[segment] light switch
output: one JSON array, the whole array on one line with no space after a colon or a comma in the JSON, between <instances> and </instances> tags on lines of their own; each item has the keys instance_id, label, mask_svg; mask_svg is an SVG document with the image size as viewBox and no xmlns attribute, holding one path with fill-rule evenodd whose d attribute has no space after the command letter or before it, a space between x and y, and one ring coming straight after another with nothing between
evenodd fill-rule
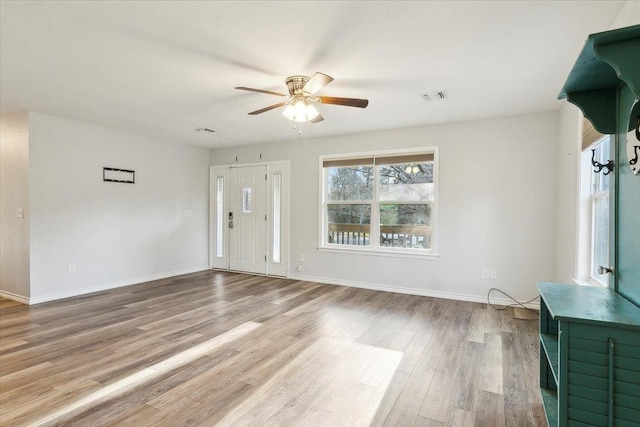
<instances>
[{"instance_id":1,"label":"light switch","mask_svg":"<svg viewBox=\"0 0 640 427\"><path fill-rule=\"evenodd\" d=\"M188 209L185 209L184 211L184 215L185 217L189 217L193 215L193 214L192 210Z\"/></svg>"}]
</instances>

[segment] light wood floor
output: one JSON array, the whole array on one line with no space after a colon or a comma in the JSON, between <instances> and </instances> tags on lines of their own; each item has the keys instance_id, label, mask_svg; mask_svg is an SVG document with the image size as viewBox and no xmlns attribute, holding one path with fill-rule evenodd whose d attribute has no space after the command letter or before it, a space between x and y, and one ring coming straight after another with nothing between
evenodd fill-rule
<instances>
[{"instance_id":1,"label":"light wood floor","mask_svg":"<svg viewBox=\"0 0 640 427\"><path fill-rule=\"evenodd\" d=\"M242 426L380 426L546 426L538 386L537 312L509 309L501 311L479 304L213 271L207 271L29 307L0 298L0 425L5 425Z\"/></svg>"}]
</instances>

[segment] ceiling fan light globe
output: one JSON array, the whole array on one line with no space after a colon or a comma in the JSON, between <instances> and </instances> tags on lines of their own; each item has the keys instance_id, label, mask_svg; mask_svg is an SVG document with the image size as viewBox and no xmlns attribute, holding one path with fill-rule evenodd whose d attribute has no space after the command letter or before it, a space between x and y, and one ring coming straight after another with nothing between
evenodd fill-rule
<instances>
[{"instance_id":1,"label":"ceiling fan light globe","mask_svg":"<svg viewBox=\"0 0 640 427\"><path fill-rule=\"evenodd\" d=\"M308 120L312 120L316 118L319 114L319 113L315 107L313 105L309 104L307 105L306 106L306 116Z\"/></svg>"},{"instance_id":2,"label":"ceiling fan light globe","mask_svg":"<svg viewBox=\"0 0 640 427\"><path fill-rule=\"evenodd\" d=\"M294 120L295 118L295 111L294 107L290 104L286 106L286 107L282 113L283 116L290 120Z\"/></svg>"},{"instance_id":3,"label":"ceiling fan light globe","mask_svg":"<svg viewBox=\"0 0 640 427\"><path fill-rule=\"evenodd\" d=\"M301 117L306 116L306 106L304 102L299 100L295 102L294 106L295 112L296 117Z\"/></svg>"}]
</instances>

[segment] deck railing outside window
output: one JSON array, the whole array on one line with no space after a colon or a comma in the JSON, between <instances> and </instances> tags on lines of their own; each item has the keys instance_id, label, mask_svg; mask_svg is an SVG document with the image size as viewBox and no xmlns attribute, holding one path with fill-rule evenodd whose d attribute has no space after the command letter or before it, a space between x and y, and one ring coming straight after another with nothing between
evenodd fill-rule
<instances>
[{"instance_id":1,"label":"deck railing outside window","mask_svg":"<svg viewBox=\"0 0 640 427\"><path fill-rule=\"evenodd\" d=\"M431 227L424 225L415 225L413 226L401 225L380 226L380 247L429 248L430 242ZM367 224L362 225L358 224L335 224L329 224L328 231L329 231L328 240L329 243L345 245L355 245L370 246L370 226Z\"/></svg>"}]
</instances>

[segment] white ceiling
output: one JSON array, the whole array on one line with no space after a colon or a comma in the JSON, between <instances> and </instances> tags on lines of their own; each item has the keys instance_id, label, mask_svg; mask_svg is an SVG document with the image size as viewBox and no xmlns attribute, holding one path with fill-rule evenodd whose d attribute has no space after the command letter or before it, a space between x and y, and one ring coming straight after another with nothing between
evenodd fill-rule
<instances>
[{"instance_id":1,"label":"white ceiling","mask_svg":"<svg viewBox=\"0 0 640 427\"><path fill-rule=\"evenodd\" d=\"M314 2L270 1L242 2L58 1L14 2L3 0L0 4L0 106L2 115L23 110L32 110L210 148L288 140L557 110L561 103L555 99L588 34L608 29L624 2L614 1L436 1L425 2L377 1L328 1ZM326 121L303 127L303 136L298 135L277 109L252 117L246 113L282 101L276 96L233 90L236 85L285 92L284 77L296 74L311 75L318 70L336 78L318 94L370 99L368 109L328 105L318 106ZM446 89L450 99L426 103L420 94ZM214 128L216 134L200 134L193 130L200 127Z\"/></svg>"}]
</instances>

